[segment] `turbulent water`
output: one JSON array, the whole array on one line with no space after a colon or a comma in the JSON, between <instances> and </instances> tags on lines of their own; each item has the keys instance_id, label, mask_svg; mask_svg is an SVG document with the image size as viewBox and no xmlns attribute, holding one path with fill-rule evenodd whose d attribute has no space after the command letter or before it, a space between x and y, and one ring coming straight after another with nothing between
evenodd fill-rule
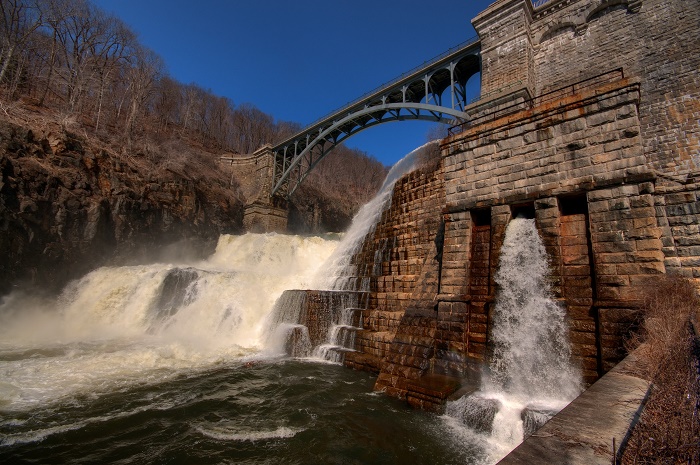
<instances>
[{"instance_id":1,"label":"turbulent water","mask_svg":"<svg viewBox=\"0 0 700 465\"><path fill-rule=\"evenodd\" d=\"M305 287L320 265L336 246L336 242L316 237L306 238L292 236L247 234L243 236L222 236L214 255L204 262L187 265L159 264L97 269L67 287L58 299L44 302L21 295L10 295L0 308L0 407L6 410L30 408L88 393L107 392L134 384L157 383L188 370L204 369L235 358L258 355L263 349L267 317L277 297L288 287Z\"/></svg>"},{"instance_id":2,"label":"turbulent water","mask_svg":"<svg viewBox=\"0 0 700 465\"><path fill-rule=\"evenodd\" d=\"M495 279L498 285L491 334L493 354L488 372L484 374L480 389L475 393L448 403L446 421L456 429L464 428L477 436L489 462L495 462L504 456L566 405L581 392L581 374L571 365L568 332L564 309L553 299L548 282L549 268L545 248L537 230L534 219L516 218L508 224Z\"/></svg>"},{"instance_id":3,"label":"turbulent water","mask_svg":"<svg viewBox=\"0 0 700 465\"><path fill-rule=\"evenodd\" d=\"M390 198L391 188L383 189L382 200L365 209L356 227L341 244L330 238L256 234L221 237L215 253L204 262L181 264L167 263L98 269L69 285L58 298L44 299L16 292L0 300L0 463L343 463L477 463L481 456L478 448L449 433L450 429L440 418L412 411L403 403L372 392L375 377L316 359L295 360L286 355L271 309L284 290L314 288L326 280L333 282L343 265L328 257L337 248L344 250L343 257L365 236ZM386 184L392 187L400 172L395 169Z\"/></svg>"},{"instance_id":4,"label":"turbulent water","mask_svg":"<svg viewBox=\"0 0 700 465\"><path fill-rule=\"evenodd\" d=\"M438 418L411 411L400 402L372 393L373 377L334 365L305 363L291 360L267 361L252 364L233 361L200 371L182 369L177 376L155 383L135 383L100 394L87 393L56 403L19 410L0 410L0 463L143 463L330 464L469 463L469 450L444 435L445 431Z\"/></svg>"},{"instance_id":5,"label":"turbulent water","mask_svg":"<svg viewBox=\"0 0 700 465\"><path fill-rule=\"evenodd\" d=\"M215 254L204 262L185 265L164 264L98 269L70 285L59 298L47 301L20 295L6 296L0 310L0 463L346 463L470 463L479 453L446 434L447 428L438 418L412 411L403 403L372 392L374 377L325 362L285 358L269 347L271 327L268 320L274 302L285 288L306 288L338 242L317 237L248 234L240 237L223 236Z\"/></svg>"},{"instance_id":6,"label":"turbulent water","mask_svg":"<svg viewBox=\"0 0 700 465\"><path fill-rule=\"evenodd\" d=\"M99 269L70 284L58 298L44 299L16 292L0 300L0 463L200 463L477 464L492 463L545 421L578 391L578 380L569 366L563 311L549 299L546 280L546 256L533 224L514 220L508 228L497 280L501 289L494 315L494 363L480 391L448 405L448 415L438 417L410 410L405 403L372 392L375 377L322 360L321 348L345 347L361 323L353 316L359 301L345 302L349 293L326 293L340 302L336 320L330 323L329 340L312 353L310 346L296 343L309 338L308 329L272 310L284 290L318 288L363 290L362 285L347 278L358 275L349 261L390 201L394 182L414 161L411 153L389 176L380 194L362 210L339 246L338 239L262 234L221 237L215 253L202 263L167 263ZM280 305L290 305L305 292L287 293ZM287 350L292 339L297 352Z\"/></svg>"}]
</instances>

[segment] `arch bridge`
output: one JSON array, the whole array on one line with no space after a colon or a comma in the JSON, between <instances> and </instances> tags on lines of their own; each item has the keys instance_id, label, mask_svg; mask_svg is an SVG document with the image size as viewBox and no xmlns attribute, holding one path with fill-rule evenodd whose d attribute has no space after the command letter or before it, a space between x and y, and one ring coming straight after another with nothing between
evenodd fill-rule
<instances>
[{"instance_id":1,"label":"arch bridge","mask_svg":"<svg viewBox=\"0 0 700 465\"><path fill-rule=\"evenodd\" d=\"M273 158L271 192L271 197L289 197L321 159L340 143L363 130L387 122L409 120L420 120L450 123L460 123L465 121L467 116L464 111L468 103L466 88L467 80L481 70L479 39L474 38L447 51L430 61L410 71L313 123L298 133L271 148Z\"/></svg>"}]
</instances>

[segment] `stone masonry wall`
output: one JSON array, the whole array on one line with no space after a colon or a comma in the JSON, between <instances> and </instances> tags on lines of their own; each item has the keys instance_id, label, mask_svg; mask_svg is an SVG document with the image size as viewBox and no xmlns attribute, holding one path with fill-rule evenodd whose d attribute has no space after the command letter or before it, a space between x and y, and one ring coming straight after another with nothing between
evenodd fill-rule
<instances>
[{"instance_id":1,"label":"stone masonry wall","mask_svg":"<svg viewBox=\"0 0 700 465\"><path fill-rule=\"evenodd\" d=\"M529 32L529 25L531 21L531 8L528 2L516 2L504 0L499 0L493 4L472 21L481 41L482 73L482 94L494 93L505 87L525 88L532 94L534 81L533 70L533 49ZM483 79L484 75L489 75L489 79Z\"/></svg>"},{"instance_id":2,"label":"stone masonry wall","mask_svg":"<svg viewBox=\"0 0 700 465\"><path fill-rule=\"evenodd\" d=\"M365 330L358 336L357 353L348 355L347 365L379 372L376 387L419 408L436 410L457 387L476 386L480 364L489 362L491 313L498 291L494 278L507 225L513 216L523 214L535 219L551 264L551 290L567 311L573 363L580 368L585 382L592 383L624 357L624 342L639 318L641 292L666 273L700 280L700 185L696 182L700 160L700 77L700 2L648 0L554 0L534 10L529 0L498 0L473 21L482 42L482 94L490 96L469 108L472 120L442 142L442 171L432 176L414 174L397 183L394 201L357 259L370 283L370 304L365 316ZM587 77L585 84L571 85Z\"/></svg>"},{"instance_id":3,"label":"stone masonry wall","mask_svg":"<svg viewBox=\"0 0 700 465\"><path fill-rule=\"evenodd\" d=\"M427 282L425 275L420 279L423 266L434 247L435 237L439 228L444 197L442 170L427 174L415 172L397 181L391 205L382 215L373 234L366 240L362 250L353 260L358 263L359 281L369 278L370 296L368 308L363 314L364 330L356 335L356 348L359 352L346 354L345 365L378 373L382 361L390 349L404 313L410 302L415 302L414 293L418 292L419 284Z\"/></svg>"},{"instance_id":4,"label":"stone masonry wall","mask_svg":"<svg viewBox=\"0 0 700 465\"><path fill-rule=\"evenodd\" d=\"M624 342L639 315L639 293L672 265L679 274L694 275L700 250L694 230L699 218L688 219L691 212L700 212L694 186L655 188L659 178L649 169L643 152L638 108L639 86L625 78L580 90L480 125L468 127L443 142L444 199L438 194L440 179L409 178L396 186L396 199L383 218L365 257L394 257L381 265L382 274L371 277L372 299L365 342L358 345L357 360L371 353L371 370L380 372L375 386L416 406L436 411L459 382L473 383L481 363L488 362L490 314L498 288L493 281L507 224L514 215L525 212L535 218L550 259L552 291L567 309L573 362L580 368L585 381L591 383L617 363L624 355ZM396 237L422 237L412 247L402 248ZM413 218L432 218L421 225L433 229L420 234ZM440 219L433 216L439 201L444 201ZM387 292L410 281L399 294ZM424 192L434 196L426 203L419 198ZM381 350L376 342L381 331ZM400 261L420 256L421 260Z\"/></svg>"},{"instance_id":5,"label":"stone masonry wall","mask_svg":"<svg viewBox=\"0 0 700 465\"><path fill-rule=\"evenodd\" d=\"M457 211L499 204L529 201L547 195L554 195L626 180L642 179L651 175L641 146L640 127L637 107L639 100L639 86L626 80L616 82L551 101L534 108L476 126L467 127L463 132L447 141L444 147L447 153L444 162L447 211Z\"/></svg>"},{"instance_id":6,"label":"stone masonry wall","mask_svg":"<svg viewBox=\"0 0 700 465\"><path fill-rule=\"evenodd\" d=\"M539 94L566 84L619 67L623 68L626 76L639 79L641 84L641 98L639 108L644 152L653 168L665 174L686 177L700 168L700 129L697 123L700 116L700 30L700 3L695 1L641 0L581 0L551 2L534 12L530 30L535 70L535 93ZM500 78L484 76L485 81ZM520 52L514 57L519 60Z\"/></svg>"}]
</instances>

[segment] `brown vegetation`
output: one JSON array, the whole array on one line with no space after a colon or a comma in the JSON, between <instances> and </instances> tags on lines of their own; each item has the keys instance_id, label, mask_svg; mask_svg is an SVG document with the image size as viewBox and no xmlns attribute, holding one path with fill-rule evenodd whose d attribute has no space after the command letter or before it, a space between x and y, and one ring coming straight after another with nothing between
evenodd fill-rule
<instances>
[{"instance_id":1,"label":"brown vegetation","mask_svg":"<svg viewBox=\"0 0 700 465\"><path fill-rule=\"evenodd\" d=\"M0 104L5 115L14 116L16 108L28 105L48 111L65 129L105 142L120 154L139 153L162 159L153 161L189 170L201 163L209 165L206 169L214 169L219 155L225 153L251 154L262 145L284 139L300 129L297 123L275 121L273 117L248 104L235 105L230 99L215 95L195 84L182 84L166 75L162 59L139 43L134 33L119 19L105 13L87 0L6 0L0 5ZM346 215L367 200L367 191L374 193L383 179L386 168L365 153L341 147L319 166L310 182L318 192L337 192L339 187L351 207L345 210ZM185 163L182 145L209 153L205 158Z\"/></svg>"},{"instance_id":2,"label":"brown vegetation","mask_svg":"<svg viewBox=\"0 0 700 465\"><path fill-rule=\"evenodd\" d=\"M224 153L251 153L265 143L275 143L300 129L297 124L278 121L249 104L236 105L225 97L217 96L195 84L182 84L166 75L161 58L138 42L134 34L122 21L100 10L87 0L1 0L0 5L0 246L0 294L19 279L56 285L102 262L125 262L128 256L142 256L170 242L200 240L211 244L219 234L242 232L242 210L248 200L240 186L244 176L223 168L219 160ZM291 199L294 218L290 224L299 232L345 229L356 210L378 189L387 169L365 153L341 147L321 162Z\"/></svg>"},{"instance_id":3,"label":"brown vegetation","mask_svg":"<svg viewBox=\"0 0 700 465\"><path fill-rule=\"evenodd\" d=\"M320 161L291 199L293 213L300 213L304 222L295 222L296 214L291 218L290 227L296 232L319 232L324 230L341 231L347 229L355 213L363 205L372 198L381 186L387 172L386 167L369 155L340 146Z\"/></svg>"},{"instance_id":4,"label":"brown vegetation","mask_svg":"<svg viewBox=\"0 0 700 465\"><path fill-rule=\"evenodd\" d=\"M697 291L690 282L679 277L668 277L659 280L657 284L647 290L644 296L644 318L640 335L632 342L632 346L638 346L634 353L638 360L639 374L652 382L651 394L644 408L640 421L635 427L624 454L622 464L700 464L700 340L697 330L697 318L700 307Z\"/></svg>"}]
</instances>

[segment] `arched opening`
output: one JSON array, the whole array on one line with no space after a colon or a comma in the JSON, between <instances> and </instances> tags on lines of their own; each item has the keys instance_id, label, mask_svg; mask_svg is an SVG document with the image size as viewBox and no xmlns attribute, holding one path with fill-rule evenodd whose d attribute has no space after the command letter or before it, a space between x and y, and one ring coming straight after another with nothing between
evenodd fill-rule
<instances>
[{"instance_id":1,"label":"arched opening","mask_svg":"<svg viewBox=\"0 0 700 465\"><path fill-rule=\"evenodd\" d=\"M478 71L471 76L467 81L465 87L466 99L467 105L471 103L475 102L480 99L481 93L481 73L482 72Z\"/></svg>"},{"instance_id":2,"label":"arched opening","mask_svg":"<svg viewBox=\"0 0 700 465\"><path fill-rule=\"evenodd\" d=\"M539 42L540 44L551 39L561 36L566 35L571 38L575 33L575 25L571 23L566 23L564 24L559 24L554 26L545 32L542 36Z\"/></svg>"},{"instance_id":3,"label":"arched opening","mask_svg":"<svg viewBox=\"0 0 700 465\"><path fill-rule=\"evenodd\" d=\"M450 87L451 83L451 78L449 69L445 68L437 71L432 75L429 81L428 86L429 91L432 95L432 103L442 106L453 107L451 100L452 100Z\"/></svg>"},{"instance_id":4,"label":"arched opening","mask_svg":"<svg viewBox=\"0 0 700 465\"><path fill-rule=\"evenodd\" d=\"M614 11L621 10L628 10L628 2L625 0L610 0L604 2L588 14L586 18L586 23L594 21L605 15Z\"/></svg>"},{"instance_id":5,"label":"arched opening","mask_svg":"<svg viewBox=\"0 0 700 465\"><path fill-rule=\"evenodd\" d=\"M470 55L461 59L454 67L455 95L458 100L459 104L458 108L464 109L469 104L478 99L481 88L481 70L480 57L475 55Z\"/></svg>"}]
</instances>

